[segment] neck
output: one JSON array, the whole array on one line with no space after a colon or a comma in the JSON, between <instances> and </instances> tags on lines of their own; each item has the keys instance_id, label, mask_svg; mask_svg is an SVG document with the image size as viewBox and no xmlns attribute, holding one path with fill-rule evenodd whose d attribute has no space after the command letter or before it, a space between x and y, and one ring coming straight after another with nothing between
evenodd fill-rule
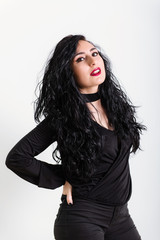
<instances>
[{"instance_id":1,"label":"neck","mask_svg":"<svg viewBox=\"0 0 160 240\"><path fill-rule=\"evenodd\" d=\"M99 92L95 92L97 93L84 94L86 93L81 93L81 95L85 100L85 102L92 102L96 101L100 99L100 95Z\"/></svg>"}]
</instances>

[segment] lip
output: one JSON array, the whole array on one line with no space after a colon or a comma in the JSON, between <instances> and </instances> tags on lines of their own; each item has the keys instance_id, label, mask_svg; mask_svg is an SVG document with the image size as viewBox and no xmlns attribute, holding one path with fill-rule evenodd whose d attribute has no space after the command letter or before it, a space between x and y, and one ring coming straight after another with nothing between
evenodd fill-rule
<instances>
[{"instance_id":1,"label":"lip","mask_svg":"<svg viewBox=\"0 0 160 240\"><path fill-rule=\"evenodd\" d=\"M90 74L90 76L97 76L101 74L101 69L98 67L99 68L95 68ZM94 72L96 71L99 70L99 72L95 73Z\"/></svg>"}]
</instances>

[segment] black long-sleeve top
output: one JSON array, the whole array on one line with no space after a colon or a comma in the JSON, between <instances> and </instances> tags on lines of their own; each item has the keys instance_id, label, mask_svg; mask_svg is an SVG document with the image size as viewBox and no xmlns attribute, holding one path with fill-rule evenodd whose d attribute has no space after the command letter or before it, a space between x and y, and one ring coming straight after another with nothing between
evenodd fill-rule
<instances>
[{"instance_id":1,"label":"black long-sleeve top","mask_svg":"<svg viewBox=\"0 0 160 240\"><path fill-rule=\"evenodd\" d=\"M131 146L131 142L128 140L119 139L115 132L107 129L103 127L94 121L93 121L97 130L101 137L101 154L99 157L99 164L91 180L84 184L77 179L75 180L71 178L67 180L67 174L62 164L51 164L36 159L35 157L43 151L57 139L56 132L50 128L47 118L46 118L31 131L20 140L11 150L7 156L6 161L6 165L15 173L22 178L40 187L51 189L57 188L63 185L66 180L72 185L72 191L73 199L76 197L86 199L108 205L121 205L125 203L129 200L131 193L131 180L128 160Z\"/></svg>"}]
</instances>

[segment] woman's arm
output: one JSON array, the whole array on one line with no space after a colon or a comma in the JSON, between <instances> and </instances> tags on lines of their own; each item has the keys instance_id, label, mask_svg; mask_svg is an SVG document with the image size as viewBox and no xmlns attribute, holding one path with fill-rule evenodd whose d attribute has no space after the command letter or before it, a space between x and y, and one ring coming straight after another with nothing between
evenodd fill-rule
<instances>
[{"instance_id":1,"label":"woman's arm","mask_svg":"<svg viewBox=\"0 0 160 240\"><path fill-rule=\"evenodd\" d=\"M49 145L55 141L57 137L55 132L49 127L48 122L48 118L46 118L31 131L20 140L11 150L8 154L6 160L6 166L19 176L24 179L40 187L52 189L59 187L65 183L65 177L63 171L62 165L58 164L54 165L38 160L34 157L36 156L46 149Z\"/></svg>"}]
</instances>

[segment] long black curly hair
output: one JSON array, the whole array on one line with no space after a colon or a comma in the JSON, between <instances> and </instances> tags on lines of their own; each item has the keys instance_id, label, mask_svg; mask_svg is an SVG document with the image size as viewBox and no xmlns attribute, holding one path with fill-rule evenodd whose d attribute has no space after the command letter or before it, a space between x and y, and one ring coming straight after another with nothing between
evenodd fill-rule
<instances>
[{"instance_id":1,"label":"long black curly hair","mask_svg":"<svg viewBox=\"0 0 160 240\"><path fill-rule=\"evenodd\" d=\"M101 144L100 143L100 138L91 119L91 115L85 101L80 92L77 86L71 66L79 40L83 40L87 41L83 35L70 35L65 37L56 45L55 49L47 63L42 81L38 84L40 92L39 96L35 102L35 110L34 117L36 122L40 122L41 116L48 117L50 118L50 124L57 134L57 146L53 152L53 158L58 164L61 160L68 177L78 177L85 180L91 177L95 170L95 167ZM140 135L145 126L137 122L135 116L135 108L124 92L121 88L117 80L111 71L110 60L99 51L99 53L104 62L106 74L105 80L98 88L100 95L102 106L105 108L110 125L114 126L115 131L119 136L121 138L130 138L132 143L131 151L135 153L138 148L140 148Z\"/></svg>"}]
</instances>

